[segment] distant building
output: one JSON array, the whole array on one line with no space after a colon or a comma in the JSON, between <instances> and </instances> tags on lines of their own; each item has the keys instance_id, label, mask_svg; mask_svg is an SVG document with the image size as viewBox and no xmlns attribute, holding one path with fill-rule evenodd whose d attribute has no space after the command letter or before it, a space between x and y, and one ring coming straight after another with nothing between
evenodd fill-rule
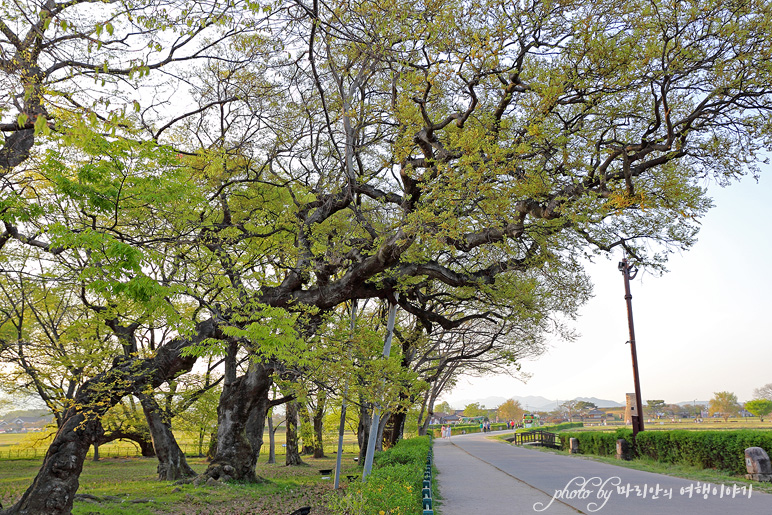
<instances>
[{"instance_id":1,"label":"distant building","mask_svg":"<svg viewBox=\"0 0 772 515\"><path fill-rule=\"evenodd\" d=\"M434 413L430 419L430 425L435 424L443 425L444 424L456 424L461 422L462 418L461 414L464 410L457 410L453 413L444 413L440 412Z\"/></svg>"},{"instance_id":2,"label":"distant building","mask_svg":"<svg viewBox=\"0 0 772 515\"><path fill-rule=\"evenodd\" d=\"M50 416L36 417L29 417L25 416L21 417L16 417L6 420L0 421L0 433L17 433L31 431L37 431L41 430L52 421L52 417Z\"/></svg>"}]
</instances>

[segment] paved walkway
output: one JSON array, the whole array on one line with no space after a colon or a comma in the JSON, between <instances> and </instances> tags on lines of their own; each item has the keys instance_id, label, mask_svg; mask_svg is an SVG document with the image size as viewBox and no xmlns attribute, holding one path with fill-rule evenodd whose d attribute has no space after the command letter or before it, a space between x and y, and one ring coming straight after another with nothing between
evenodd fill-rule
<instances>
[{"instance_id":1,"label":"paved walkway","mask_svg":"<svg viewBox=\"0 0 772 515\"><path fill-rule=\"evenodd\" d=\"M434 454L440 493L443 498L436 510L439 515L467 515L481 513L513 515L542 513L556 515L601 513L607 515L724 515L729 514L772 515L772 495L719 484L709 484L600 463L574 456L563 456L510 445L486 438L486 434L472 434L434 440Z\"/></svg>"}]
</instances>

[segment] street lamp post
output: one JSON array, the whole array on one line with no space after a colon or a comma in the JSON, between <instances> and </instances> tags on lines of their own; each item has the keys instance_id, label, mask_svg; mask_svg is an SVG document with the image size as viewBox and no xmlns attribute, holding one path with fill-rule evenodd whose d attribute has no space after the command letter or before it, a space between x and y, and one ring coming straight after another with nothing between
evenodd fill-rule
<instances>
[{"instance_id":1,"label":"street lamp post","mask_svg":"<svg viewBox=\"0 0 772 515\"><path fill-rule=\"evenodd\" d=\"M630 287L630 280L635 278L638 271L635 267L630 265L625 257L619 264L618 269L624 274L625 292L625 296L627 308L631 353L632 359L635 393L637 408L637 415L632 417L633 440L635 440L637 433L644 430L644 426L642 412L643 407L642 402L639 378L636 347L633 318Z\"/></svg>"}]
</instances>

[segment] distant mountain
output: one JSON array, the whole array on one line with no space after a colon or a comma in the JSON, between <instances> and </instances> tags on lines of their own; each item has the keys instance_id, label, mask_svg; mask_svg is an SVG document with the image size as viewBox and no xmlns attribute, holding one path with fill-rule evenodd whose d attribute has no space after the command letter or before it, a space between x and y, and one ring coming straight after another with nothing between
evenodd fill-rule
<instances>
[{"instance_id":1,"label":"distant mountain","mask_svg":"<svg viewBox=\"0 0 772 515\"><path fill-rule=\"evenodd\" d=\"M531 411L552 411L559 405L568 399L551 400L542 396L514 396L508 397L519 402L523 407ZM483 407L489 409L496 408L509 398L499 396L490 396L490 397L474 399L467 399L449 402L454 409L462 409L469 404L478 403ZM626 405L614 401L589 397L578 397L573 400L592 402L597 406L602 408L623 407Z\"/></svg>"},{"instance_id":2,"label":"distant mountain","mask_svg":"<svg viewBox=\"0 0 772 515\"><path fill-rule=\"evenodd\" d=\"M464 409L468 404L478 403L482 407L488 409L496 408L508 399L507 398L498 396L488 396L490 397L483 398L448 401L451 406L455 409Z\"/></svg>"},{"instance_id":3,"label":"distant mountain","mask_svg":"<svg viewBox=\"0 0 772 515\"><path fill-rule=\"evenodd\" d=\"M600 399L593 397L588 398L584 397L578 397L574 400L580 401L584 401L593 403L600 408L625 407L625 403L619 403L615 401Z\"/></svg>"}]
</instances>

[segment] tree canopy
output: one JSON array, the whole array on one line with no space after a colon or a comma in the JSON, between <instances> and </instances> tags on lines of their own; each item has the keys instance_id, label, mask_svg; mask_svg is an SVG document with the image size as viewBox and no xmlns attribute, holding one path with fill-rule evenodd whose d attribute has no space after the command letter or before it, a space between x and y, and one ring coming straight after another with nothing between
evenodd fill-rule
<instances>
[{"instance_id":1,"label":"tree canopy","mask_svg":"<svg viewBox=\"0 0 772 515\"><path fill-rule=\"evenodd\" d=\"M503 421L507 421L512 420L519 421L522 417L525 411L520 402L512 399L508 399L498 407L496 413L499 419Z\"/></svg>"},{"instance_id":2,"label":"tree canopy","mask_svg":"<svg viewBox=\"0 0 772 515\"><path fill-rule=\"evenodd\" d=\"M749 412L756 416L760 417L761 421L772 412L772 400L764 399L755 399L745 403L744 408Z\"/></svg>"},{"instance_id":3,"label":"tree canopy","mask_svg":"<svg viewBox=\"0 0 772 515\"><path fill-rule=\"evenodd\" d=\"M736 395L731 392L724 391L720 392L715 392L713 397L709 402L708 410L710 415L718 414L722 416L726 422L729 417L738 415L741 408Z\"/></svg>"},{"instance_id":4,"label":"tree canopy","mask_svg":"<svg viewBox=\"0 0 772 515\"><path fill-rule=\"evenodd\" d=\"M759 173L757 165L772 145L772 9L769 2L566 0L412 2L385 1L201 2L186 4L155 0L102 3L27 0L0 6L0 262L6 287L23 277L31 292L46 286L87 314L115 356L109 367L76 377L75 353L67 380L78 386L62 423L88 442L98 431L83 419L99 416L126 395L158 387L189 371L199 355L222 358L225 367L220 412L242 425L219 434L237 436L232 457L251 454L245 437L247 414L266 409L270 376L301 374L326 350L328 363L352 363L341 346L324 340L337 308L358 298L396 302L407 318L399 359L428 348L437 368L447 358L476 357L472 344L514 366L550 332L571 337L569 322L592 291L582 269L583 258L621 248L636 264L663 270L667 254L693 245L701 218L710 205L704 185ZM48 503L67 509L78 481L41 471L45 494L28 491L19 510L34 512L54 490L62 498ZM4 355L28 340L49 344L34 331L19 331L17 308L3 302L0 341ZM51 447L76 458L51 456L43 471L58 459L76 464L84 452L76 439ZM442 332L455 342L443 356L431 350ZM162 342L139 335L171 327ZM468 334L508 336L506 344ZM249 399L264 399L258 410Z\"/></svg>"}]
</instances>

